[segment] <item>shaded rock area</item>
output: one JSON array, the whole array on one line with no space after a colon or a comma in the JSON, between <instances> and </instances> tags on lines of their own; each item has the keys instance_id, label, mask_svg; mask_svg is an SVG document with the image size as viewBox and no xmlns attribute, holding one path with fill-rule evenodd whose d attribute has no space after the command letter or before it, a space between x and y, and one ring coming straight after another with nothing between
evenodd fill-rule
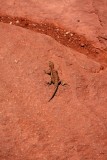
<instances>
[{"instance_id":1,"label":"shaded rock area","mask_svg":"<svg viewBox=\"0 0 107 160\"><path fill-rule=\"evenodd\" d=\"M12 0L4 1L1 0L0 7L0 160L82 160L107 160L107 78L107 74L106 31L106 26L107 4L106 0L96 1L98 0L91 1L87 0L81 3L80 0L74 1L76 0L51 1L47 0L35 1L21 1L23 0L16 1ZM47 86L46 82L50 80L48 75L43 72L48 69L48 62L53 61L61 79L69 85L63 86L60 85L56 95L49 103L48 101L54 90L54 86Z\"/></svg>"}]
</instances>

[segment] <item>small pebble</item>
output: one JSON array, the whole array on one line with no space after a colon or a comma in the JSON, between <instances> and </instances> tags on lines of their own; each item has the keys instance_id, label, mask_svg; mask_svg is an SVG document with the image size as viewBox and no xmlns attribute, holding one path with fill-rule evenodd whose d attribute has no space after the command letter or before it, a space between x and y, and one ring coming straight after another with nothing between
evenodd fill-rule
<instances>
[{"instance_id":1,"label":"small pebble","mask_svg":"<svg viewBox=\"0 0 107 160\"><path fill-rule=\"evenodd\" d=\"M18 25L19 21L19 20L17 20L16 22Z\"/></svg>"},{"instance_id":2,"label":"small pebble","mask_svg":"<svg viewBox=\"0 0 107 160\"><path fill-rule=\"evenodd\" d=\"M67 32L64 34L69 34L71 32Z\"/></svg>"},{"instance_id":3,"label":"small pebble","mask_svg":"<svg viewBox=\"0 0 107 160\"><path fill-rule=\"evenodd\" d=\"M70 35L72 38L73 34L73 33L71 33Z\"/></svg>"},{"instance_id":4,"label":"small pebble","mask_svg":"<svg viewBox=\"0 0 107 160\"><path fill-rule=\"evenodd\" d=\"M86 45L83 43L81 43L81 47L84 47Z\"/></svg>"},{"instance_id":5,"label":"small pebble","mask_svg":"<svg viewBox=\"0 0 107 160\"><path fill-rule=\"evenodd\" d=\"M14 62L17 63L18 63L18 60L15 59Z\"/></svg>"},{"instance_id":6,"label":"small pebble","mask_svg":"<svg viewBox=\"0 0 107 160\"><path fill-rule=\"evenodd\" d=\"M8 23L11 25L12 23L13 22Z\"/></svg>"},{"instance_id":7,"label":"small pebble","mask_svg":"<svg viewBox=\"0 0 107 160\"><path fill-rule=\"evenodd\" d=\"M56 30L59 31L58 27Z\"/></svg>"}]
</instances>

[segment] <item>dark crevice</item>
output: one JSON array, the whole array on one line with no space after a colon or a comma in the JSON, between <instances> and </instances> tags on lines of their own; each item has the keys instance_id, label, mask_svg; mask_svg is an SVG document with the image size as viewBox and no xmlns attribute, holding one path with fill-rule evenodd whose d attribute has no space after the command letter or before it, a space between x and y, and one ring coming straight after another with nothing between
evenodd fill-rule
<instances>
[{"instance_id":1,"label":"dark crevice","mask_svg":"<svg viewBox=\"0 0 107 160\"><path fill-rule=\"evenodd\" d=\"M99 15L99 11L98 10L95 6L95 2L93 1L92 0L92 4L93 6L94 12L98 18L99 22L101 26L102 27L103 27L103 23Z\"/></svg>"},{"instance_id":2,"label":"dark crevice","mask_svg":"<svg viewBox=\"0 0 107 160\"><path fill-rule=\"evenodd\" d=\"M1 17L0 15L0 22L12 24L11 25L19 26L24 28L29 29L36 32L40 32L40 33L48 35L52 37L57 41L62 44L75 50L80 52L81 53L86 55L92 59L93 59L98 62L100 62L105 68L107 65L107 56L105 52L101 50L94 47L90 41L87 41L85 37L77 34L77 33L72 32L55 25L51 23L43 21L37 23L29 20L25 18L17 17L6 16L2 15Z\"/></svg>"}]
</instances>

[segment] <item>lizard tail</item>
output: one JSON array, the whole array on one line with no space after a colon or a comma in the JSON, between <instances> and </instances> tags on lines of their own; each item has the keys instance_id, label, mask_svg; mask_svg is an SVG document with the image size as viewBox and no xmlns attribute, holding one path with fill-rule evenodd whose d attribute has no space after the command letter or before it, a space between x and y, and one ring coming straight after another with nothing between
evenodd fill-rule
<instances>
[{"instance_id":1,"label":"lizard tail","mask_svg":"<svg viewBox=\"0 0 107 160\"><path fill-rule=\"evenodd\" d=\"M57 85L54 92L52 96L49 100L48 103L51 99L52 100L56 93L58 89L59 85Z\"/></svg>"}]
</instances>

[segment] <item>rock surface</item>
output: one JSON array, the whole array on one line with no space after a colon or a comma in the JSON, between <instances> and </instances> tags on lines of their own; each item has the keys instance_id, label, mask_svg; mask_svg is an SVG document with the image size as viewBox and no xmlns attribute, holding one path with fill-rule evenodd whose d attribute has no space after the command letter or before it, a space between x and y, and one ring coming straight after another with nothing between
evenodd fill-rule
<instances>
[{"instance_id":1,"label":"rock surface","mask_svg":"<svg viewBox=\"0 0 107 160\"><path fill-rule=\"evenodd\" d=\"M9 16L15 16L27 18L34 21L39 21L43 20L44 21L48 21L54 23L70 30L78 33L81 35L83 35L93 42L94 45L98 48L103 48L107 50L107 19L107 1L105 0L97 1L99 0L86 0L81 2L81 0L67 0L57 1L51 0L51 4L49 0L40 0L42 1L37 0L36 2L33 0L26 1L20 0L16 0L18 1L11 0L5 1L1 0L0 6L1 10L1 13L5 15L6 14Z\"/></svg>"},{"instance_id":2,"label":"rock surface","mask_svg":"<svg viewBox=\"0 0 107 160\"><path fill-rule=\"evenodd\" d=\"M106 0L94 1L87 0L81 3L80 0L74 0L52 1L51 4L49 0L33 1L34 0L26 1L14 1L10 0L6 1L1 0L0 7L1 8L0 13L0 160L67 160L107 160L107 78L107 62L106 49L107 45L106 34L106 28L107 24L106 20L107 12L107 4ZM44 74L44 70L48 69L48 62L49 60L53 61L61 79L65 81L68 85L66 86L59 86L59 90L53 100L49 102L48 101L54 91L54 86L47 86L45 81L49 81L49 76Z\"/></svg>"}]
</instances>

